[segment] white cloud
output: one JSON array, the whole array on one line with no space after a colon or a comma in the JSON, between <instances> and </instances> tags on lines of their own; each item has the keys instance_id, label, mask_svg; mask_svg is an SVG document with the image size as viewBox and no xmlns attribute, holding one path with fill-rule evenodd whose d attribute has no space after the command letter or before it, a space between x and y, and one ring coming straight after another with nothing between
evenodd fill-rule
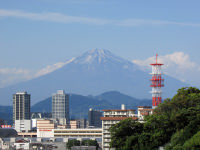
<instances>
[{"instance_id":1,"label":"white cloud","mask_svg":"<svg viewBox=\"0 0 200 150\"><path fill-rule=\"evenodd\" d=\"M29 70L25 69L9 68L0 68L0 87L4 87L15 83L31 79L32 75L32 72Z\"/></svg>"},{"instance_id":2,"label":"white cloud","mask_svg":"<svg viewBox=\"0 0 200 150\"><path fill-rule=\"evenodd\" d=\"M100 19L91 18L85 17L71 16L59 13L46 12L40 13L34 13L26 12L18 10L10 10L0 9L0 16L3 17L9 17L20 18L32 20L45 21L57 22L64 23L78 23L95 24L101 25L106 24L110 23L109 22L108 20Z\"/></svg>"},{"instance_id":3,"label":"white cloud","mask_svg":"<svg viewBox=\"0 0 200 150\"><path fill-rule=\"evenodd\" d=\"M20 74L18 75L23 74L29 74L30 73L29 70L24 69L20 69L12 68L13 69L7 68L0 68L0 74L10 74L11 73L16 74Z\"/></svg>"},{"instance_id":4,"label":"white cloud","mask_svg":"<svg viewBox=\"0 0 200 150\"><path fill-rule=\"evenodd\" d=\"M166 65L163 67L167 68L175 66L179 68L180 69L186 70L189 69L196 67L197 64L196 64L190 60L189 55L182 52L177 52L163 56L158 56L158 62L163 63ZM145 67L150 66L148 65L156 61L156 57L150 57L145 60L134 60L132 61L140 66L144 66Z\"/></svg>"},{"instance_id":5,"label":"white cloud","mask_svg":"<svg viewBox=\"0 0 200 150\"><path fill-rule=\"evenodd\" d=\"M171 21L159 20L138 19L132 19L116 20L108 19L94 18L88 17L72 16L60 13L50 12L35 13L22 11L20 10L12 10L0 9L0 17L9 17L27 19L31 20L46 21L62 23L80 23L87 24L104 25L108 24L112 25L123 26L132 26L151 25L174 25L185 26L200 27L200 23L196 23L180 22Z\"/></svg>"},{"instance_id":6,"label":"white cloud","mask_svg":"<svg viewBox=\"0 0 200 150\"><path fill-rule=\"evenodd\" d=\"M190 59L189 55L182 52L176 52L174 53L162 56L158 56L158 61L159 63L163 63L163 69L164 73L175 78L184 82L186 82L192 85L198 86L200 83L200 78L199 80L200 72L200 65L190 60ZM151 67L149 64L154 63L156 58L157 57L151 57L144 60L133 60L132 62L140 66L141 68L142 69L150 71Z\"/></svg>"},{"instance_id":7,"label":"white cloud","mask_svg":"<svg viewBox=\"0 0 200 150\"><path fill-rule=\"evenodd\" d=\"M51 65L48 65L48 66L37 71L30 70L26 69L16 68L0 68L0 88L8 86L12 84L14 84L20 82L29 80L43 75L47 74L56 70L73 61L76 58L73 58L65 62L59 62L55 64Z\"/></svg>"}]
</instances>

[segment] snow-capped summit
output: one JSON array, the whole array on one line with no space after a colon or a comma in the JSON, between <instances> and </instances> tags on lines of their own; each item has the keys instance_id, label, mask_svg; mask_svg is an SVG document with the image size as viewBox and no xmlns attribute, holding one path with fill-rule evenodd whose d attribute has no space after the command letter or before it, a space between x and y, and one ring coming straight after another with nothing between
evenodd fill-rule
<instances>
[{"instance_id":1,"label":"snow-capped summit","mask_svg":"<svg viewBox=\"0 0 200 150\"><path fill-rule=\"evenodd\" d=\"M120 70L121 68L125 69L136 70L137 66L129 61L118 56L117 56L108 50L102 49L94 49L86 52L80 56L75 58L72 62L72 64L80 65L79 66L83 69L90 70L98 69L106 71L113 70Z\"/></svg>"},{"instance_id":2,"label":"snow-capped summit","mask_svg":"<svg viewBox=\"0 0 200 150\"><path fill-rule=\"evenodd\" d=\"M94 50L90 50L86 52L82 55L76 58L76 60L74 62L82 64L87 63L85 64L96 63L101 63L109 61L116 61L121 62L126 61L120 58L121 57L116 56L108 50L102 49L92 49Z\"/></svg>"}]
</instances>

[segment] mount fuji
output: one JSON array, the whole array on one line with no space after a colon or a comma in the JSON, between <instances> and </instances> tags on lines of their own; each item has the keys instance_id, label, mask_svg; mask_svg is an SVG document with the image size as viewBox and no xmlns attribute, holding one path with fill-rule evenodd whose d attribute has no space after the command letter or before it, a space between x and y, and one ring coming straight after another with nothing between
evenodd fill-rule
<instances>
[{"instance_id":1,"label":"mount fuji","mask_svg":"<svg viewBox=\"0 0 200 150\"><path fill-rule=\"evenodd\" d=\"M49 97L59 89L64 89L66 93L77 93L83 95L97 95L104 92L109 91L118 91L136 98L140 98L141 99L146 98L151 99L151 95L149 91L152 89L149 86L150 82L149 80L151 77L149 73L139 68L139 66L129 61L115 55L107 50L97 49L88 51L79 57L74 58L62 67L52 72L47 74L28 81L23 82L4 88L0 88L0 101L1 105L12 105L12 94L13 94L19 91L26 91L31 94L31 103L34 104L45 98ZM188 85L178 80L168 76L164 76L165 82L165 86L163 89L163 97L165 98L172 97L178 89L184 86L188 86Z\"/></svg>"}]
</instances>

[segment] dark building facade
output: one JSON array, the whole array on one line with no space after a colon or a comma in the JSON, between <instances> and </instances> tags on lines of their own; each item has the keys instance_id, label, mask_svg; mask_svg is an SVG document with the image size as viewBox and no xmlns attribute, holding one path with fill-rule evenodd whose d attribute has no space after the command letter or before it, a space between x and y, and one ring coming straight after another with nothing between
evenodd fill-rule
<instances>
[{"instance_id":1,"label":"dark building facade","mask_svg":"<svg viewBox=\"0 0 200 150\"><path fill-rule=\"evenodd\" d=\"M86 128L87 126L87 120L85 119L77 119L78 123L78 128Z\"/></svg>"},{"instance_id":2,"label":"dark building facade","mask_svg":"<svg viewBox=\"0 0 200 150\"><path fill-rule=\"evenodd\" d=\"M101 128L102 126L102 122L100 118L102 117L102 112L100 111L94 110L91 108L90 107L88 114L88 126L91 127L95 127L99 128L97 127Z\"/></svg>"},{"instance_id":3,"label":"dark building facade","mask_svg":"<svg viewBox=\"0 0 200 150\"><path fill-rule=\"evenodd\" d=\"M30 120L30 94L27 94L27 92L18 92L15 94L13 94L13 122L14 124L15 120Z\"/></svg>"}]
</instances>

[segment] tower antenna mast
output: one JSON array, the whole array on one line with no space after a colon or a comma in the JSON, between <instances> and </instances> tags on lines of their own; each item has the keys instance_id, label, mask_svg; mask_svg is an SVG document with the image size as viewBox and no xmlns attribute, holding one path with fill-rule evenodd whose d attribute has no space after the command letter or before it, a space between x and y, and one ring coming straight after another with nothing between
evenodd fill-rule
<instances>
[{"instance_id":1,"label":"tower antenna mast","mask_svg":"<svg viewBox=\"0 0 200 150\"><path fill-rule=\"evenodd\" d=\"M165 64L158 63L158 54L156 54L156 63L150 64L152 67L152 74L151 72L152 78L150 79L151 83L150 87L152 87L152 92L151 90L152 96L152 108L156 108L162 101L162 89L160 89L164 86L163 81L164 83L164 79L162 79L162 73L161 66Z\"/></svg>"}]
</instances>

